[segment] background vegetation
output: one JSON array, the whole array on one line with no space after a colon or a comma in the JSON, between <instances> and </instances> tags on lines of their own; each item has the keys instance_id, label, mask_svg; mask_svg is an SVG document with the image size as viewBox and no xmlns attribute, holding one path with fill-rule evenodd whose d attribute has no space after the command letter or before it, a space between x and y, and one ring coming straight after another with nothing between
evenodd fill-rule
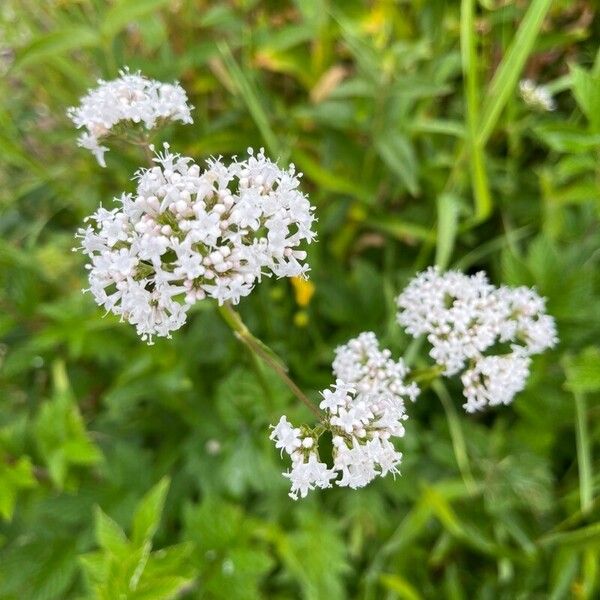
<instances>
[{"instance_id":1,"label":"background vegetation","mask_svg":"<svg viewBox=\"0 0 600 600\"><path fill-rule=\"evenodd\" d=\"M143 599L358 598L591 598L598 594L600 542L599 462L600 424L600 283L599 260L600 28L592 0L377 0L211 1L193 0L2 0L0 14L0 599L41 600L82 597ZM535 285L548 299L549 312L557 318L561 342L556 350L536 359L527 390L509 407L467 417L456 381L427 391L413 408L402 447L405 456L402 478L381 480L360 491L333 488L292 504L281 472L285 465L267 439L267 428L283 411L301 420L309 416L261 365L253 364L208 301L200 304L183 330L149 348L139 341L132 327L104 316L87 294L82 256L71 252L74 232L88 213L133 185L130 179L141 160L129 147L111 150L105 170L75 144L76 133L64 113L100 77L113 78L124 64L161 80L180 79L195 106L193 127L174 126L165 135L175 149L199 159L265 145L270 155L298 165L319 217L319 242L310 248L313 288L294 288L289 281L265 281L240 307L250 327L287 361L295 378L310 395L329 384L333 347L371 328L396 352L417 363L425 356L394 324L394 296L415 272L434 262L470 271L486 269L495 283ZM538 113L518 98L517 83L525 76L547 84L556 97L557 111Z\"/></svg>"}]
</instances>

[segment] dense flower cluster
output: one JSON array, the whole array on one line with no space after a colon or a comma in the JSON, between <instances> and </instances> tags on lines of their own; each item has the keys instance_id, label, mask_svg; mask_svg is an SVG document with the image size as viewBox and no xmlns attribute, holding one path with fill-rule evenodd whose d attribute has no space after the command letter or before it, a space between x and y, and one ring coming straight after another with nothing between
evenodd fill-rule
<instances>
[{"instance_id":1,"label":"dense flower cluster","mask_svg":"<svg viewBox=\"0 0 600 600\"><path fill-rule=\"evenodd\" d=\"M138 171L136 194L124 194L117 200L120 206L111 210L101 208L87 220L92 223L78 232L83 252L90 258L89 271L90 289L98 304L135 325L142 338L151 341L153 336L166 336L183 325L188 307L207 296L235 303L248 294L262 275L274 274L279 277L304 276L308 270L305 252L297 249L300 243L313 241L313 210L306 196L298 190L299 176L293 166L284 171L265 156L262 149L256 156L250 148L247 158L226 165L218 159L210 159L204 172L189 158L171 153L165 145L165 152L155 158L156 166Z\"/></svg>"},{"instance_id":2,"label":"dense flower cluster","mask_svg":"<svg viewBox=\"0 0 600 600\"><path fill-rule=\"evenodd\" d=\"M533 290L525 287L511 288L504 286L497 288L490 283L483 272L468 276L456 271L441 273L437 268L430 268L415 277L396 300L399 308L398 321L413 337L425 335L432 346L430 356L443 367L446 375L450 376L468 367L463 376L467 401L464 408L471 413L485 406L510 402L515 393L523 389L528 372L530 355L539 353L556 344L557 337L554 319L545 313L545 301ZM497 344L509 345L510 353L500 356L485 356Z\"/></svg>"},{"instance_id":3,"label":"dense flower cluster","mask_svg":"<svg viewBox=\"0 0 600 600\"><path fill-rule=\"evenodd\" d=\"M323 412L323 421L313 429L306 427L294 428L284 415L273 429L270 436L277 448L291 456L292 469L284 474L291 482L290 496L294 499L306 496L310 489L331 487L332 482L341 487L359 488L365 486L377 476L397 473L402 457L391 442L391 438L404 436L405 398L415 399L419 391L415 383L404 383L408 370L402 361L394 362L388 350L380 350L375 334L369 332L363 334L337 349L333 369L338 378L335 384L322 392L320 407ZM326 430L331 432L333 444L332 467L321 461L318 451L318 439ZM343 375L347 380L339 379Z\"/></svg>"},{"instance_id":4,"label":"dense flower cluster","mask_svg":"<svg viewBox=\"0 0 600 600\"><path fill-rule=\"evenodd\" d=\"M524 102L530 106L538 110L551 111L555 110L556 106L555 102L551 94L546 87L537 84L533 81L529 79L525 79L519 82L519 88L520 94Z\"/></svg>"},{"instance_id":5,"label":"dense flower cluster","mask_svg":"<svg viewBox=\"0 0 600 600\"><path fill-rule=\"evenodd\" d=\"M192 123L191 110L185 91L178 83L169 84L146 78L139 72L133 74L126 68L120 71L120 77L111 81L98 80L98 87L91 90L83 97L79 106L69 108L67 114L78 128L87 129L78 139L78 144L92 152L102 167L106 166L104 156L108 148L100 144L100 140L109 134L112 128L121 121L129 121L135 123L142 123L146 129L153 129L160 120L176 120L186 123Z\"/></svg>"}]
</instances>

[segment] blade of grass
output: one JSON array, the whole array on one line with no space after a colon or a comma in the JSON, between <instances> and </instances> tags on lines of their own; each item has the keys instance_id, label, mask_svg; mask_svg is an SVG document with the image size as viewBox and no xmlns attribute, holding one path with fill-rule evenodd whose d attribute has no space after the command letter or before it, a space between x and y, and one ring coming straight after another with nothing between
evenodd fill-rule
<instances>
[{"instance_id":1,"label":"blade of grass","mask_svg":"<svg viewBox=\"0 0 600 600\"><path fill-rule=\"evenodd\" d=\"M438 220L437 224L436 247L435 264L443 270L447 267L453 252L458 226L458 202L456 196L445 194L438 197L437 202L437 212Z\"/></svg>"},{"instance_id":2,"label":"blade of grass","mask_svg":"<svg viewBox=\"0 0 600 600\"><path fill-rule=\"evenodd\" d=\"M466 102L467 124L467 134L472 184L475 203L475 212L474 221L479 222L485 220L491 212L493 205L485 166L484 143L480 143L478 136L479 106L478 83L478 68L475 35L474 16L475 0L461 0L460 31L461 58Z\"/></svg>"},{"instance_id":3,"label":"blade of grass","mask_svg":"<svg viewBox=\"0 0 600 600\"><path fill-rule=\"evenodd\" d=\"M577 391L573 391L575 401L576 421L576 439L579 474L580 498L581 510L584 514L589 511L592 505L593 497L591 460L590 453L590 446L586 413L586 403L584 394Z\"/></svg>"},{"instance_id":4,"label":"blade of grass","mask_svg":"<svg viewBox=\"0 0 600 600\"><path fill-rule=\"evenodd\" d=\"M485 96L482 108L482 116L478 127L479 133L478 142L482 147L486 144L510 95L513 91L521 74L522 69L534 45L537 36L553 0L532 0L510 45L505 55L497 69ZM465 0L465 4L471 0Z\"/></svg>"},{"instance_id":5,"label":"blade of grass","mask_svg":"<svg viewBox=\"0 0 600 600\"><path fill-rule=\"evenodd\" d=\"M229 76L233 81L239 94L243 100L259 131L260 132L270 154L276 158L281 158L281 147L277 138L270 125L269 119L255 89L253 84L246 76L237 63L227 43L223 42L219 42L217 46L222 57Z\"/></svg>"},{"instance_id":6,"label":"blade of grass","mask_svg":"<svg viewBox=\"0 0 600 600\"><path fill-rule=\"evenodd\" d=\"M441 381L437 380L432 383L431 387L439 398L446 414L452 443L458 467L465 485L470 492L474 492L476 488L476 484L472 474L468 457L465 440L459 418L449 393Z\"/></svg>"}]
</instances>

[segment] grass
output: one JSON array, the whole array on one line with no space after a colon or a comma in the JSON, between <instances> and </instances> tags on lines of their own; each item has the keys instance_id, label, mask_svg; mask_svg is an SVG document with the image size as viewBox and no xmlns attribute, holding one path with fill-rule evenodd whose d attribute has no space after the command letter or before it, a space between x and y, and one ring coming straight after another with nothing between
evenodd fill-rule
<instances>
[{"instance_id":1,"label":"grass","mask_svg":"<svg viewBox=\"0 0 600 600\"><path fill-rule=\"evenodd\" d=\"M391 1L123 0L3 0L0 13L0 598L43 600L90 597L247 599L594 598L599 592L600 301L599 248L600 26L591 1ZM362 490L329 489L292 504L281 472L286 466L267 439L268 426L285 413L293 420L309 420L308 409L232 336L212 302L199 303L183 330L150 348L140 343L131 327L103 314L81 290L87 279L72 236L86 215L133 185L131 179L141 160L135 149L112 147L103 170L75 143L76 133L64 113L100 77L110 80L124 64L163 81L180 80L195 107L193 127L172 126L154 140L201 161L213 155L244 155L246 148L264 146L269 156L297 165L318 216L318 242L308 247L314 295L303 301L287 280L265 280L238 308L251 331L265 342L264 357L284 359L294 380L312 401L329 382L333 348L361 331L374 330L397 355L417 365L427 360L425 344L408 341L394 321L394 297L417 271L431 264L489 273L493 283L537 286L557 320L561 342L555 350L535 359L528 385L511 406L466 416L458 380L432 385L410 409L401 477L383 479ZM518 97L518 81L526 76L548 86L558 103L555 112L537 112Z\"/></svg>"}]
</instances>

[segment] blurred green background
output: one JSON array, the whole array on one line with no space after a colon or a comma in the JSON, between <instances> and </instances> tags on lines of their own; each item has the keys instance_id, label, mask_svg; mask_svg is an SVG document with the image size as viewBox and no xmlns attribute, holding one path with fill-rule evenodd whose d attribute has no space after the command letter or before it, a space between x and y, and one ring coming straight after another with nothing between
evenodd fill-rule
<instances>
[{"instance_id":1,"label":"blurred green background","mask_svg":"<svg viewBox=\"0 0 600 600\"><path fill-rule=\"evenodd\" d=\"M594 598L599 594L600 295L599 251L600 165L600 26L594 0L292 0L1 0L0 15L0 599L30 600L95 597L107 600L172 598L245 599ZM318 215L319 242L309 247L313 296L285 281L264 281L239 307L250 328L286 360L295 379L312 397L329 384L333 348L361 331L373 329L394 352L418 363L426 354L408 341L394 321L394 297L417 271L434 263L471 272L485 268L495 284L536 285L557 320L561 342L555 350L536 359L528 387L511 406L467 417L458 381L426 391L413 407L401 447L405 455L401 478L379 480L363 490L331 489L293 504L281 473L286 466L267 438L268 428L284 411L294 421L310 419L266 369L253 363L207 300L196 306L183 330L149 348L138 340L132 327L102 313L87 294L83 256L71 252L77 227L99 204L135 187L130 177L142 161L133 149L112 147L105 170L75 144L76 133L64 112L100 77L112 79L123 64L161 81L181 80L195 106L193 126L174 126L160 134L174 149L202 161L211 155L243 154L247 146L264 146L271 157L297 164ZM526 76L549 87L558 103L554 112L537 112L518 96L518 81Z\"/></svg>"}]
</instances>

